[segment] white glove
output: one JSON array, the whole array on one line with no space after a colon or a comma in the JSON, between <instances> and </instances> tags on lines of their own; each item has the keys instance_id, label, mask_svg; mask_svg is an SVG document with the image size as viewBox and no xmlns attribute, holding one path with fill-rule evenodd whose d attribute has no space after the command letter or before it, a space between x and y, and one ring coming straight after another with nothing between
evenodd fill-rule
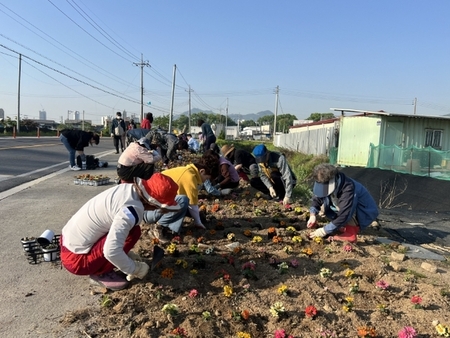
<instances>
[{"instance_id":1,"label":"white glove","mask_svg":"<svg viewBox=\"0 0 450 338\"><path fill-rule=\"evenodd\" d=\"M239 164L235 166L236 171L237 170L240 170L242 168L242 164Z\"/></svg>"},{"instance_id":2,"label":"white glove","mask_svg":"<svg viewBox=\"0 0 450 338\"><path fill-rule=\"evenodd\" d=\"M224 189L223 188L220 192L222 196L224 196L230 194L232 191L232 189L228 188Z\"/></svg>"},{"instance_id":3,"label":"white glove","mask_svg":"<svg viewBox=\"0 0 450 338\"><path fill-rule=\"evenodd\" d=\"M273 199L274 198L277 196L275 189L272 187L270 187L269 190L270 195Z\"/></svg>"},{"instance_id":4,"label":"white glove","mask_svg":"<svg viewBox=\"0 0 450 338\"><path fill-rule=\"evenodd\" d=\"M315 215L311 214L309 219L307 223L307 228L314 228L317 224L316 220L316 216Z\"/></svg>"},{"instance_id":5,"label":"white glove","mask_svg":"<svg viewBox=\"0 0 450 338\"><path fill-rule=\"evenodd\" d=\"M292 203L291 199L288 197L284 197L283 201L283 205L286 205Z\"/></svg>"},{"instance_id":6,"label":"white glove","mask_svg":"<svg viewBox=\"0 0 450 338\"><path fill-rule=\"evenodd\" d=\"M316 230L309 234L309 237L312 238L320 237L321 238L326 236L327 235L324 229L322 228L320 228Z\"/></svg>"},{"instance_id":7,"label":"white glove","mask_svg":"<svg viewBox=\"0 0 450 338\"><path fill-rule=\"evenodd\" d=\"M141 279L145 277L148 272L149 268L149 267L146 263L137 261L135 261L135 265L136 267L133 273L128 275L127 275L126 279L129 281L130 281L135 278L137 278Z\"/></svg>"},{"instance_id":8,"label":"white glove","mask_svg":"<svg viewBox=\"0 0 450 338\"><path fill-rule=\"evenodd\" d=\"M111 133L111 137L114 137L114 135L115 134Z\"/></svg>"}]
</instances>

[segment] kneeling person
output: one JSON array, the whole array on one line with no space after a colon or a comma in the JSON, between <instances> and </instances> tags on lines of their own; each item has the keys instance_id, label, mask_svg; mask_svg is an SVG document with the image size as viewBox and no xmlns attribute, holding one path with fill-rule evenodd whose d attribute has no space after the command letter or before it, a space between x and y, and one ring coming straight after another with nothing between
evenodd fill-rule
<instances>
[{"instance_id":1,"label":"kneeling person","mask_svg":"<svg viewBox=\"0 0 450 338\"><path fill-rule=\"evenodd\" d=\"M68 222L62 230L61 240L61 257L62 265L70 272L76 275L89 275L91 283L113 290L119 290L125 288L129 282L113 270L117 269L127 275L128 281L134 277L142 279L146 276L149 266L144 262L139 261L137 255L129 253L141 236L141 229L139 225L146 210L159 210L166 212L180 208L175 201L178 185L171 178L156 172L148 181L136 178L134 184L122 184L104 191L87 202Z\"/></svg>"}]
</instances>

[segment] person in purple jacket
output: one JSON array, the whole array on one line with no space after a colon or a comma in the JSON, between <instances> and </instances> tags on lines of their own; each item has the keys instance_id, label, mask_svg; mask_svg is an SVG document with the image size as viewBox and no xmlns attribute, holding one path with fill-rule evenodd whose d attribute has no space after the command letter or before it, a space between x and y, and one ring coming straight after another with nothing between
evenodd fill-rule
<instances>
[{"instance_id":1,"label":"person in purple jacket","mask_svg":"<svg viewBox=\"0 0 450 338\"><path fill-rule=\"evenodd\" d=\"M357 234L376 220L379 212L376 204L369 192L362 184L348 177L331 164L327 163L323 163L316 166L313 171L313 177L315 181L313 189L314 196L310 210L310 217L307 223L308 229L317 227L316 216L323 207L325 216L331 221L323 227L317 229L309 234L310 238L322 237L327 237L331 240L347 241L352 243L357 241Z\"/></svg>"}]
</instances>

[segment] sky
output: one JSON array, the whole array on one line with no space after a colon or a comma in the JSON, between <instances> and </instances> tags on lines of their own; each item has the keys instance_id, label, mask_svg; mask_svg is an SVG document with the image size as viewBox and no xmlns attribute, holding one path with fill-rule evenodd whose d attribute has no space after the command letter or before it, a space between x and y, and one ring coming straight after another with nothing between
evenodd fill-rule
<instances>
[{"instance_id":1,"label":"sky","mask_svg":"<svg viewBox=\"0 0 450 338\"><path fill-rule=\"evenodd\" d=\"M128 116L141 114L141 79L143 83L143 113L151 112L156 116L181 114L189 110L189 97L192 107L220 114L245 115L267 110L304 119L314 113L330 113L332 107L404 114L435 115L450 114L450 19L450 1L384 0L371 1L351 0L279 0L231 0L225 1L203 0L183 1L121 0L0 0L0 106L8 117L15 118L20 108L20 118L38 119L40 110L46 110L48 118L60 122L77 110L94 123L100 123L101 116L113 116L118 111L126 111ZM21 58L19 73L19 53Z\"/></svg>"}]
</instances>

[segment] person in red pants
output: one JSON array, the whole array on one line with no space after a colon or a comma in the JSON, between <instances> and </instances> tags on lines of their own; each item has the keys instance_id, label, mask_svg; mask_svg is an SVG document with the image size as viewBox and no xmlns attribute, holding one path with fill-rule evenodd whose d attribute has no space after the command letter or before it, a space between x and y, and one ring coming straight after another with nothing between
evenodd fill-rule
<instances>
[{"instance_id":1,"label":"person in red pants","mask_svg":"<svg viewBox=\"0 0 450 338\"><path fill-rule=\"evenodd\" d=\"M128 280L135 278L144 279L150 266L140 260L139 256L130 251L139 239L141 235L140 223L143 219L144 212L148 210L160 210L164 213L180 209L175 200L178 188L177 184L169 177L156 172L149 180L135 178L133 184L122 184L108 189L91 199L76 212L63 228L60 240L62 265L70 272L76 275L89 275L91 284L99 285L111 290L120 290L128 286ZM124 275L117 273L121 271Z\"/></svg>"},{"instance_id":2,"label":"person in red pants","mask_svg":"<svg viewBox=\"0 0 450 338\"><path fill-rule=\"evenodd\" d=\"M379 212L376 204L369 192L362 184L348 177L331 164L325 163L316 166L313 171L313 177L315 181L313 189L314 194L310 211L310 215L307 225L308 229L317 227L316 216L322 208L325 216L331 221L323 227L317 229L308 235L311 238L321 237L339 241L345 241L353 243L357 241L357 234L376 220Z\"/></svg>"}]
</instances>

